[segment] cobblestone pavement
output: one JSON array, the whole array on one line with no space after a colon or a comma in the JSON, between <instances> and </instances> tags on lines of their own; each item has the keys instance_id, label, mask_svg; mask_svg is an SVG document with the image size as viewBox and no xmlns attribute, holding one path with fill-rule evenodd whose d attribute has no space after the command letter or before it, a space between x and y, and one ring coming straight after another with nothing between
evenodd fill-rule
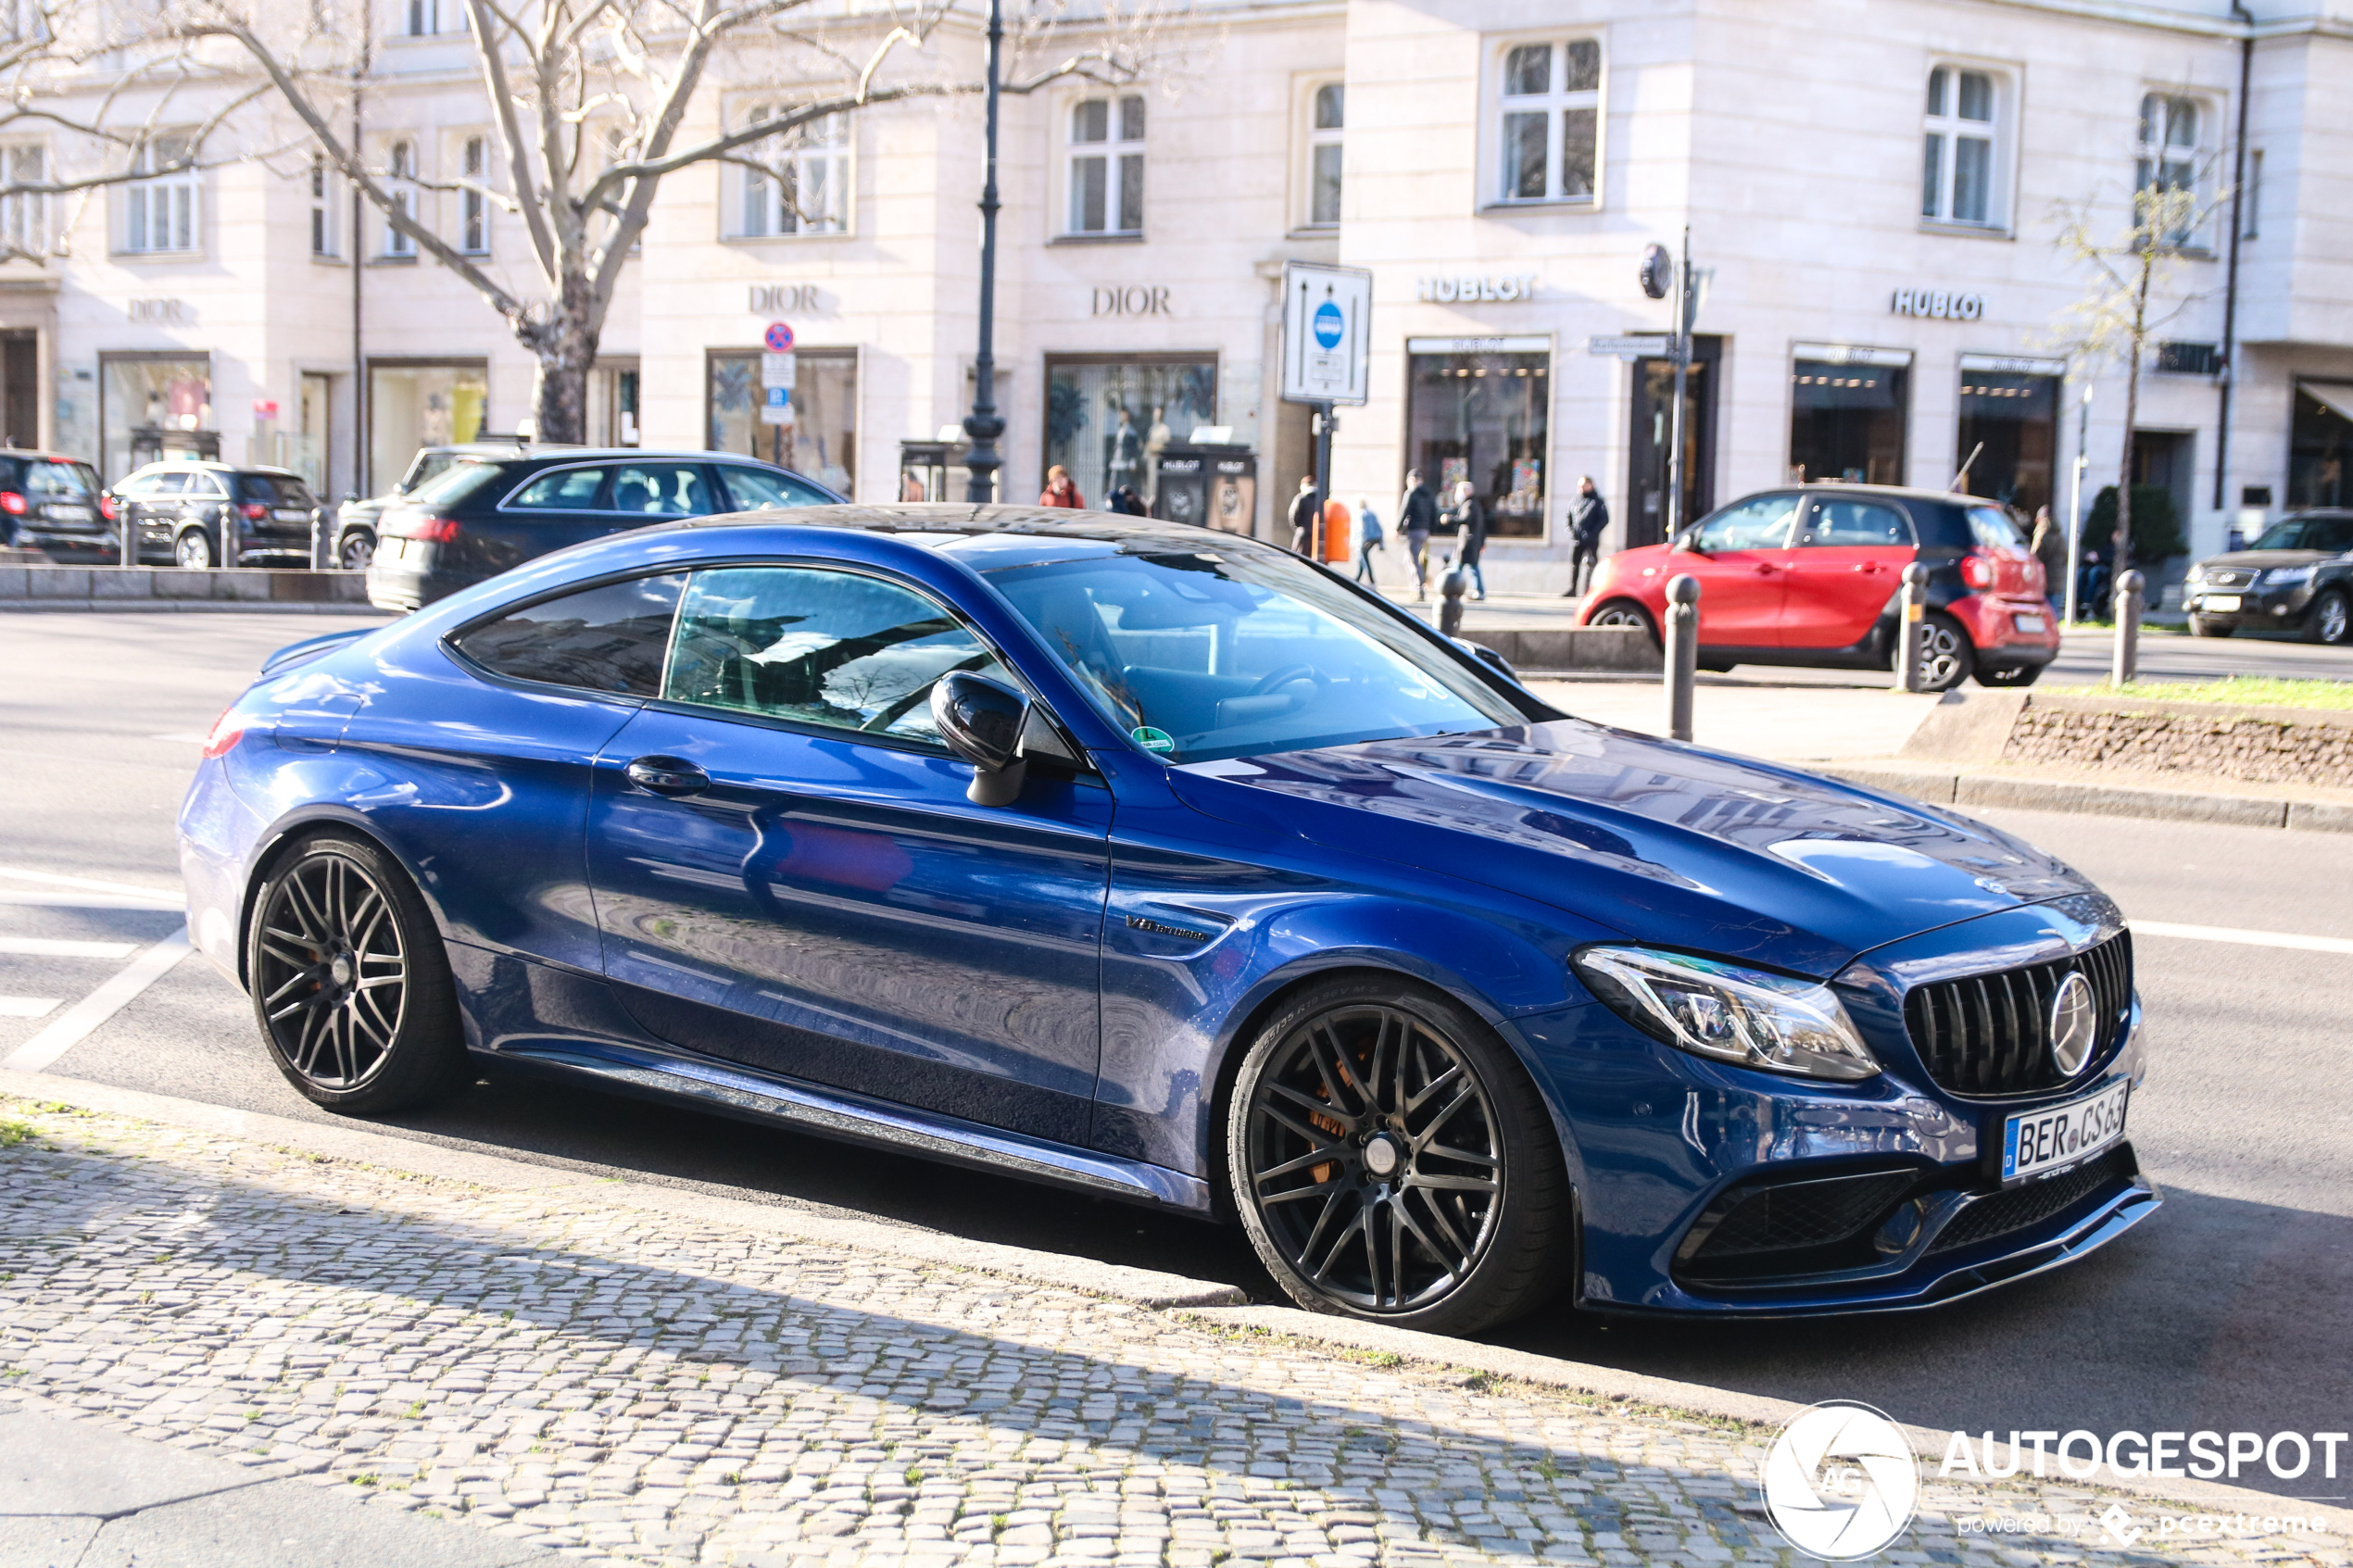
<instances>
[{"instance_id":1,"label":"cobblestone pavement","mask_svg":"<svg viewBox=\"0 0 2353 1568\"><path fill-rule=\"evenodd\" d=\"M1371 1562L1798 1563L1757 1510L1758 1432L1374 1357L1241 1335L1098 1298L661 1216L611 1203L596 1185L508 1193L317 1159L239 1139L18 1102L0 1112L0 1399L30 1394L116 1428L368 1490L381 1505L431 1510L586 1559L641 1563L1237 1565L1346 1568ZM2305 1535L2111 1553L2086 1524L2109 1499L2051 1483L2038 1487L1928 1487L1919 1523L1884 1556L1903 1563L2347 1562L2341 1538ZM2042 1528L1988 1538L1957 1521L2041 1514Z\"/></svg>"}]
</instances>

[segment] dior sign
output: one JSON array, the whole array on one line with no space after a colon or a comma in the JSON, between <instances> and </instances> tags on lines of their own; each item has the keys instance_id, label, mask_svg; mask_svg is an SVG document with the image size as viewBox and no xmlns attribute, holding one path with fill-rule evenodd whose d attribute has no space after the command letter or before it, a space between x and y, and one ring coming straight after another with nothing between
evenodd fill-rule
<instances>
[{"instance_id":1,"label":"dior sign","mask_svg":"<svg viewBox=\"0 0 2353 1568\"><path fill-rule=\"evenodd\" d=\"M1440 303L1514 302L1534 298L1538 282L1536 275L1469 275L1428 277L1416 279L1416 300Z\"/></svg>"},{"instance_id":2,"label":"dior sign","mask_svg":"<svg viewBox=\"0 0 2353 1568\"><path fill-rule=\"evenodd\" d=\"M793 312L807 314L825 309L826 301L822 292L814 283L750 285L748 309L754 315L776 316Z\"/></svg>"},{"instance_id":3,"label":"dior sign","mask_svg":"<svg viewBox=\"0 0 2353 1568\"><path fill-rule=\"evenodd\" d=\"M1896 290L1893 296L1891 311L1894 315L1928 319L1963 320L1978 320L1984 315L1985 302L1980 295L1921 288Z\"/></svg>"}]
</instances>

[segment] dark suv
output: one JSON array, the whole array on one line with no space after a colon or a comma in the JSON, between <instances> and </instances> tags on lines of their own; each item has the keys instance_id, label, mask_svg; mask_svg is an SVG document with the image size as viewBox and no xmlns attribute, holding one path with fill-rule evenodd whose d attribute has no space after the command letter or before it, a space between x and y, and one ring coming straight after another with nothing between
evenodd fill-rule
<instances>
[{"instance_id":1,"label":"dark suv","mask_svg":"<svg viewBox=\"0 0 2353 1568\"><path fill-rule=\"evenodd\" d=\"M2290 516L2274 522L2246 548L2201 560L2192 567L2183 584L2183 600L2194 635L2227 636L2239 630L2296 632L2309 641L2341 646L2353 639L2353 511L2313 511Z\"/></svg>"},{"instance_id":2,"label":"dark suv","mask_svg":"<svg viewBox=\"0 0 2353 1568\"><path fill-rule=\"evenodd\" d=\"M0 545L57 552L112 552L119 549L113 521L114 512L93 469L83 460L61 455L21 451L0 451Z\"/></svg>"},{"instance_id":3,"label":"dark suv","mask_svg":"<svg viewBox=\"0 0 2353 1568\"><path fill-rule=\"evenodd\" d=\"M290 470L266 467L239 467L215 461L178 460L151 464L133 472L112 487L111 495L119 519L137 532L139 561L201 570L220 565L306 567L310 563L313 533L321 509L303 479Z\"/></svg>"},{"instance_id":4,"label":"dark suv","mask_svg":"<svg viewBox=\"0 0 2353 1568\"><path fill-rule=\"evenodd\" d=\"M373 559L382 515L409 497L459 459L469 458L496 458L525 455L557 456L585 448L567 444L534 444L518 437L484 437L472 442L420 448L403 476L383 495L347 500L337 508L333 564L345 570L365 571Z\"/></svg>"},{"instance_id":5,"label":"dark suv","mask_svg":"<svg viewBox=\"0 0 2353 1568\"><path fill-rule=\"evenodd\" d=\"M463 456L384 514L367 582L369 597L378 608L411 610L535 558L591 538L685 517L843 503L846 498L790 470L739 456L710 452L664 452L633 448L532 449L497 456Z\"/></svg>"}]
</instances>

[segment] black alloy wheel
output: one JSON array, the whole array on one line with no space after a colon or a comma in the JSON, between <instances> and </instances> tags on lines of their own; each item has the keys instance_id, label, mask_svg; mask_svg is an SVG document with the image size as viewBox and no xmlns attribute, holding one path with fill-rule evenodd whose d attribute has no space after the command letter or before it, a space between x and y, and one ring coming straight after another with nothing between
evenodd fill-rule
<instances>
[{"instance_id":1,"label":"black alloy wheel","mask_svg":"<svg viewBox=\"0 0 2353 1568\"><path fill-rule=\"evenodd\" d=\"M338 547L338 560L341 571L364 571L370 568L376 549L376 539L372 533L363 530L355 530L343 536Z\"/></svg>"},{"instance_id":2,"label":"black alloy wheel","mask_svg":"<svg viewBox=\"0 0 2353 1568\"><path fill-rule=\"evenodd\" d=\"M1641 605L1626 600L1614 600L1597 609L1585 623L1588 627L1605 628L1635 627L1643 630L1655 646L1660 644L1660 633L1651 616Z\"/></svg>"},{"instance_id":3,"label":"black alloy wheel","mask_svg":"<svg viewBox=\"0 0 2353 1568\"><path fill-rule=\"evenodd\" d=\"M2317 596L2308 613L2304 628L2307 640L2328 646L2343 646L2353 634L2353 608L2349 608L2347 593L2342 588L2329 587Z\"/></svg>"},{"instance_id":4,"label":"black alloy wheel","mask_svg":"<svg viewBox=\"0 0 2353 1568\"><path fill-rule=\"evenodd\" d=\"M1450 1333L1470 1332L1534 1308L1563 1283L1558 1263L1569 1253L1567 1187L1555 1134L1533 1084L1493 1033L1452 1001L1402 984L1366 977L1315 985L1264 1030L1241 1067L1228 1117L1228 1171L1235 1198L1256 1251L1289 1295L1309 1310Z\"/></svg>"},{"instance_id":5,"label":"black alloy wheel","mask_svg":"<svg viewBox=\"0 0 2353 1568\"><path fill-rule=\"evenodd\" d=\"M323 1108L355 1113L384 1112L422 1103L455 1085L465 1061L446 954L422 900L405 875L374 846L354 839L321 836L303 843L280 863L259 890L248 940L248 974L256 1013L274 1061L296 1089Z\"/></svg>"}]
</instances>

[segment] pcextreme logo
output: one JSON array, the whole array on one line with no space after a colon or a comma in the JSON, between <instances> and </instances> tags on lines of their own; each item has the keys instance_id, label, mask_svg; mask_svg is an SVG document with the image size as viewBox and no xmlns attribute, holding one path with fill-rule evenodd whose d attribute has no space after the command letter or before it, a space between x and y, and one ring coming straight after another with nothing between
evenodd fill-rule
<instances>
[{"instance_id":1,"label":"pcextreme logo","mask_svg":"<svg viewBox=\"0 0 2353 1568\"><path fill-rule=\"evenodd\" d=\"M1768 1514L1776 1528L1796 1549L1827 1562L1848 1562L1876 1553L1902 1534L1911 1522L1919 1490L1919 1462L1902 1431L1881 1411L1856 1401L1833 1400L1809 1406L1782 1428L1769 1447L1763 1466L1763 1493Z\"/></svg>"}]
</instances>

